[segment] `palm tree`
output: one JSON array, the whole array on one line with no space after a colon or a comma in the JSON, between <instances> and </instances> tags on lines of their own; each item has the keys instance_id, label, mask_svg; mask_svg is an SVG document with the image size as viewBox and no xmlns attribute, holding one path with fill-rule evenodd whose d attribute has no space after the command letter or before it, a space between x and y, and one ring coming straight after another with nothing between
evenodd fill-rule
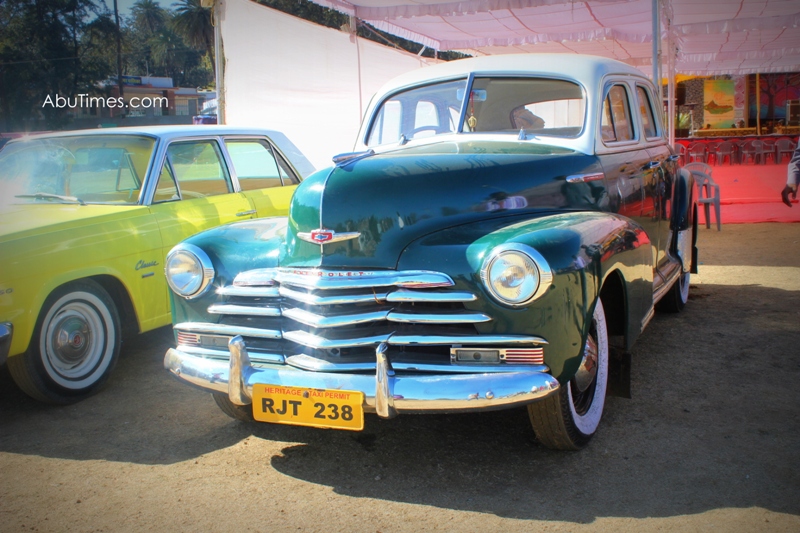
<instances>
[{"instance_id":1,"label":"palm tree","mask_svg":"<svg viewBox=\"0 0 800 533\"><path fill-rule=\"evenodd\" d=\"M213 59L214 39L214 29L211 17L211 10L201 6L200 0L180 0L172 6L175 14L172 20L173 29L179 34L185 38L189 45L205 52Z\"/></svg>"},{"instance_id":2,"label":"palm tree","mask_svg":"<svg viewBox=\"0 0 800 533\"><path fill-rule=\"evenodd\" d=\"M154 0L136 0L131 9L131 14L133 18L134 24L137 28L146 32L150 36L154 35L164 28L166 21L166 11Z\"/></svg>"}]
</instances>

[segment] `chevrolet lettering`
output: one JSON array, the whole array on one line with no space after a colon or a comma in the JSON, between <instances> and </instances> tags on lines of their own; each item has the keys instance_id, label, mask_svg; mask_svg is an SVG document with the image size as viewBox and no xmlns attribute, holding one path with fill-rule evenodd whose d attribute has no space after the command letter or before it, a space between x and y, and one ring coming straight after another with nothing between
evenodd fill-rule
<instances>
[{"instance_id":1,"label":"chevrolet lettering","mask_svg":"<svg viewBox=\"0 0 800 533\"><path fill-rule=\"evenodd\" d=\"M179 381L206 389L223 412L239 420L359 431L365 418L525 408L536 439L552 449L575 450L587 445L600 426L607 394L628 396L632 347L657 310L679 312L688 301L690 276L697 264L695 183L665 139L659 94L645 75L626 64L603 58L566 54L494 55L453 61L413 71L386 84L371 100L352 152L334 157L332 166L310 175L294 192L287 215L227 225L192 236L171 249L166 264L192 264L194 268L168 269L176 344L165 354L164 365Z\"/></svg>"}]
</instances>

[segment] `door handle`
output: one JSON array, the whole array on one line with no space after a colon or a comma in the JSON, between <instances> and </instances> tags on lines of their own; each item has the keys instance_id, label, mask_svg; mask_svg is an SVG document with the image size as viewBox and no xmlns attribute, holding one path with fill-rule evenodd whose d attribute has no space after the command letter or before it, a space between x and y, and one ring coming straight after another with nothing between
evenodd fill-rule
<instances>
[{"instance_id":1,"label":"door handle","mask_svg":"<svg viewBox=\"0 0 800 533\"><path fill-rule=\"evenodd\" d=\"M667 159L667 161L672 162L676 162L680 160L680 155L676 154L672 154L674 155L670 155Z\"/></svg>"},{"instance_id":2,"label":"door handle","mask_svg":"<svg viewBox=\"0 0 800 533\"><path fill-rule=\"evenodd\" d=\"M237 213L236 214L237 217L242 217L251 215L256 214L257 211L255 210L247 210L249 211L245 211Z\"/></svg>"},{"instance_id":3,"label":"door handle","mask_svg":"<svg viewBox=\"0 0 800 533\"><path fill-rule=\"evenodd\" d=\"M651 161L644 165L643 170L651 170L657 168L661 165L661 161Z\"/></svg>"}]
</instances>

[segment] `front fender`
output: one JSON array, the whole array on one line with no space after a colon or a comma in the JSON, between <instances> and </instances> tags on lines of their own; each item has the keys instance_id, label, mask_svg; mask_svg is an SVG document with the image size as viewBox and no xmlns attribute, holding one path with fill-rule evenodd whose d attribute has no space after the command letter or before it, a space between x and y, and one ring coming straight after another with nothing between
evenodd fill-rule
<instances>
[{"instance_id":1,"label":"front fender","mask_svg":"<svg viewBox=\"0 0 800 533\"><path fill-rule=\"evenodd\" d=\"M453 278L457 287L478 294L478 299L465 305L470 309L482 312L492 317L492 321L477 325L479 333L540 335L546 339L545 360L553 375L563 382L568 381L578 368L591 316L604 280L613 273L618 273L623 283L627 332L631 344L641 329L642 320L652 304L652 257L647 236L639 226L626 218L611 214L595 212L572 212L545 216L533 219L506 219L487 221L444 230L418 240L405 250L398 265L399 269L426 269L445 272ZM485 289L480 276L484 260L495 247L506 243L518 243L533 247L544 257L553 272L554 278L548 291L525 307L513 308L496 302Z\"/></svg>"}]
</instances>

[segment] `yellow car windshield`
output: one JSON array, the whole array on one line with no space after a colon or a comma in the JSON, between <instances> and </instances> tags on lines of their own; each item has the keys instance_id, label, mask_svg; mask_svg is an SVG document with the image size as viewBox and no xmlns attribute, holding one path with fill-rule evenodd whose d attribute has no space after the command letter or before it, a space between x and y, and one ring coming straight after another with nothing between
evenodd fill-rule
<instances>
[{"instance_id":1,"label":"yellow car windshield","mask_svg":"<svg viewBox=\"0 0 800 533\"><path fill-rule=\"evenodd\" d=\"M0 185L7 200L13 198L17 201L58 201L71 203L131 205L137 204L155 144L155 138L135 135L76 135L65 137L41 138L8 144L0 153Z\"/></svg>"}]
</instances>

